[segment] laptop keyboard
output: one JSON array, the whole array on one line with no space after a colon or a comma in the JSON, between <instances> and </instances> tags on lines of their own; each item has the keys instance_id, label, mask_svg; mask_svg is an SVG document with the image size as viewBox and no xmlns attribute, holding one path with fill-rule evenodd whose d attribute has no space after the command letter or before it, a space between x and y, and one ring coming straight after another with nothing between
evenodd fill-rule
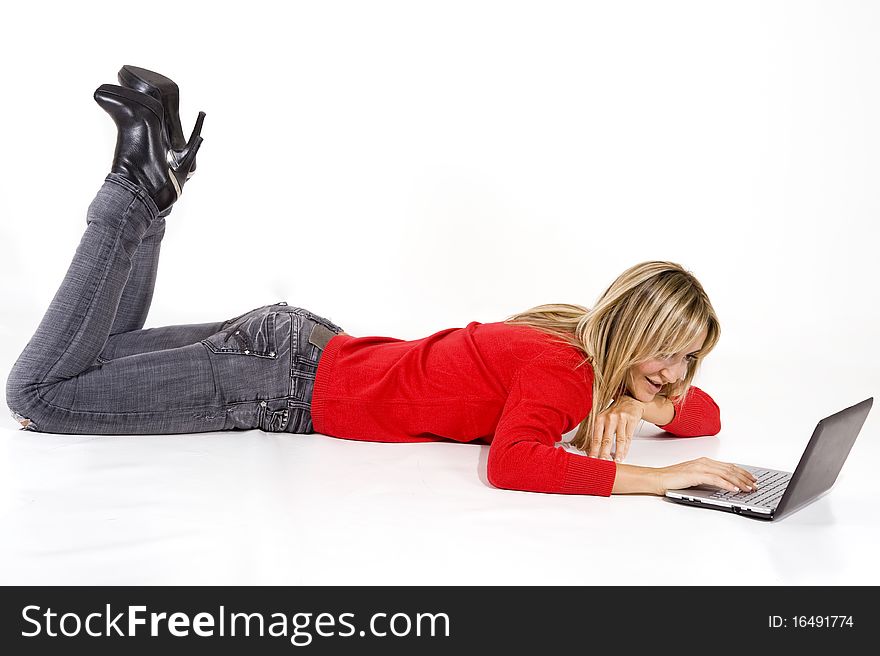
<instances>
[{"instance_id":1,"label":"laptop keyboard","mask_svg":"<svg viewBox=\"0 0 880 656\"><path fill-rule=\"evenodd\" d=\"M757 477L757 490L750 492L743 492L735 493L731 491L719 490L710 497L713 498L750 504L751 505L774 506L782 496L791 477L791 473L753 469L751 473Z\"/></svg>"}]
</instances>

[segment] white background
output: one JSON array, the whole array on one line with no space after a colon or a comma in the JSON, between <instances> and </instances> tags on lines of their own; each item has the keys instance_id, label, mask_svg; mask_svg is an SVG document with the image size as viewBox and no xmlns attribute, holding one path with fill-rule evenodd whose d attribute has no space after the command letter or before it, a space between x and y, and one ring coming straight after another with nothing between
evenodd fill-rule
<instances>
[{"instance_id":1,"label":"white background","mask_svg":"<svg viewBox=\"0 0 880 656\"><path fill-rule=\"evenodd\" d=\"M91 95L126 63L170 75L181 87L181 115L187 135L199 109L207 112L197 172L170 216L149 326L221 320L281 299L327 317L352 334L419 338L445 328L494 321L543 302L592 303L623 269L650 258L679 262L700 278L720 317L723 337L696 380L723 409L719 437L664 442L645 424L628 460L638 464L666 464L701 455L791 470L817 421L880 390L877 248L880 165L880 7L870 2L161 2L139 3L19 3L5 9L0 48L3 76L0 368L7 373L55 292L85 225L85 211L111 165L116 128ZM859 496L876 476L878 417L874 409L832 494L776 526L639 497L590 498L497 491L485 481L485 446L358 444L317 435L280 437L258 433L88 439L24 434L9 419L0 459L0 517L4 530L0 582L319 583L880 583L876 510ZM708 555L716 549L740 550L759 566L715 569ZM822 552L789 558L784 547L806 543ZM619 557L626 549L623 569L582 566ZM547 558L570 558L573 565L550 567ZM261 531L272 532L259 546L249 539ZM318 498L333 506L312 513Z\"/></svg>"}]
</instances>

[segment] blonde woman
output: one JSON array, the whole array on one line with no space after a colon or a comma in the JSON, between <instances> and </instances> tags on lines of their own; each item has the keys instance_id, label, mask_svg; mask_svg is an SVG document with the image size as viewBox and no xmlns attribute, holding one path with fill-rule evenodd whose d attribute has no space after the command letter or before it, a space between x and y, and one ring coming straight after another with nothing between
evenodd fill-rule
<instances>
[{"instance_id":1,"label":"blonde woman","mask_svg":"<svg viewBox=\"0 0 880 656\"><path fill-rule=\"evenodd\" d=\"M410 341L378 336L355 337L310 311L281 303L263 306L226 321L143 329L152 297L166 218L195 169L203 112L188 142L181 134L176 83L152 71L126 65L118 74L122 86L102 85L95 93L96 102L113 118L119 132L111 170L87 212L87 226L68 271L44 317L7 378L7 403L24 429L39 432L99 434L156 434L245 429L297 433L317 432L348 439L393 442L449 440L489 444L488 480L498 488L568 494L664 493L666 489L705 484L750 490L755 482L749 471L705 458L660 469L623 464L636 425L643 418L678 436L711 435L720 431L719 408L707 394L691 384L700 360L714 348L720 334L717 318L698 280L673 262L643 262L622 273L591 309L575 305L543 305L496 323L473 322ZM573 443L587 456L554 447L563 434L578 427Z\"/></svg>"}]
</instances>

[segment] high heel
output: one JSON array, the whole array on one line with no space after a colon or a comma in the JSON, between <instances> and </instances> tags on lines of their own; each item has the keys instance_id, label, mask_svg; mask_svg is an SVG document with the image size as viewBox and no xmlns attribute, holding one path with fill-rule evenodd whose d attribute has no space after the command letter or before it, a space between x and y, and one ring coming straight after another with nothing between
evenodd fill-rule
<instances>
[{"instance_id":1,"label":"high heel","mask_svg":"<svg viewBox=\"0 0 880 656\"><path fill-rule=\"evenodd\" d=\"M179 163L180 168L184 166L184 162L188 160L191 164L188 168L187 179L193 175L196 167L195 152L192 152L193 144L197 143L200 144L201 140L200 134L206 113L200 110L195 125L189 139L181 149L171 149L170 155L175 163Z\"/></svg>"},{"instance_id":2,"label":"high heel","mask_svg":"<svg viewBox=\"0 0 880 656\"><path fill-rule=\"evenodd\" d=\"M117 76L120 84L125 87L145 93L160 101L163 107L165 119L165 125L176 160L182 160L187 154L186 149L189 142L184 140L179 113L179 86L169 78L153 71L130 65L124 65L119 71ZM201 131L201 125L205 116L204 111L199 113L194 133ZM190 177L196 170L196 164L194 159L189 174Z\"/></svg>"},{"instance_id":3,"label":"high heel","mask_svg":"<svg viewBox=\"0 0 880 656\"><path fill-rule=\"evenodd\" d=\"M203 120L199 120L189 140L179 152L183 154L179 159L171 147L170 138L166 127L162 103L146 93L115 85L103 84L94 92L95 101L113 118L118 130L116 146L111 172L121 175L144 188L156 204L160 212L169 208L180 197L184 185L192 169L196 154L203 141L200 132Z\"/></svg>"}]
</instances>

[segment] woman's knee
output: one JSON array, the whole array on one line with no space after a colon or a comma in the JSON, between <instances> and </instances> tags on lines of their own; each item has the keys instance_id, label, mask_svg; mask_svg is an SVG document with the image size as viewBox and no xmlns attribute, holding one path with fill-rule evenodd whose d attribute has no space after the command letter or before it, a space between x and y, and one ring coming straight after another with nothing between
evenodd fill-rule
<instances>
[{"instance_id":1,"label":"woman's knee","mask_svg":"<svg viewBox=\"0 0 880 656\"><path fill-rule=\"evenodd\" d=\"M11 380L7 380L6 393L6 400L13 417L20 423L22 427L31 430L36 430L35 422L31 417L32 413L28 409L32 406L28 401L28 394L25 387Z\"/></svg>"},{"instance_id":2,"label":"woman's knee","mask_svg":"<svg viewBox=\"0 0 880 656\"><path fill-rule=\"evenodd\" d=\"M16 365L13 369L6 381L6 402L14 418L25 428L29 430L42 430L48 416L48 405L41 396L40 388L41 382L27 375L23 368Z\"/></svg>"}]
</instances>

